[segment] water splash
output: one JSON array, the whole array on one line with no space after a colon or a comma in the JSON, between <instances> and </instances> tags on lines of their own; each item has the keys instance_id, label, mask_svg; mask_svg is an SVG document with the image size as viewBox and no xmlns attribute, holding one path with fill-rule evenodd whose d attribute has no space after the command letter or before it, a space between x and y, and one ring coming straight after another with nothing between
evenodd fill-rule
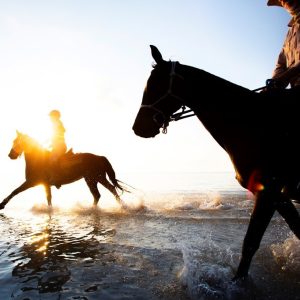
<instances>
[{"instance_id":1,"label":"water splash","mask_svg":"<svg viewBox=\"0 0 300 300\"><path fill-rule=\"evenodd\" d=\"M31 212L34 214L48 214L50 215L54 213L58 213L60 212L60 208L56 206L49 206L46 204L34 204L31 209Z\"/></svg>"},{"instance_id":2,"label":"water splash","mask_svg":"<svg viewBox=\"0 0 300 300\"><path fill-rule=\"evenodd\" d=\"M271 245L271 250L274 257L277 262L281 267L282 270L285 271L298 273L299 272L300 264L300 241L297 237L293 235L285 240L283 243L275 244Z\"/></svg>"},{"instance_id":3,"label":"water splash","mask_svg":"<svg viewBox=\"0 0 300 300\"><path fill-rule=\"evenodd\" d=\"M186 289L191 299L205 300L226 299L243 299L247 298L244 290L231 280L233 277L234 254L230 248L222 249L208 237L202 241L203 247L197 248L183 246L182 251L184 263L184 266L179 276L183 285Z\"/></svg>"}]
</instances>

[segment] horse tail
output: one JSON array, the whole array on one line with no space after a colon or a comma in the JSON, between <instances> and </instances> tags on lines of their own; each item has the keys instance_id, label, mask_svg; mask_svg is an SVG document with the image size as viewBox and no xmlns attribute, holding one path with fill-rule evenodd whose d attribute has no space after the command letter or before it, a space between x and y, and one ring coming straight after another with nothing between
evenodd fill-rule
<instances>
[{"instance_id":1,"label":"horse tail","mask_svg":"<svg viewBox=\"0 0 300 300\"><path fill-rule=\"evenodd\" d=\"M121 181L117 179L116 178L115 172L111 164L107 158L105 157L103 157L106 165L106 172L110 180L111 181L115 188L119 189L122 193L125 192L129 192L121 185Z\"/></svg>"}]
</instances>

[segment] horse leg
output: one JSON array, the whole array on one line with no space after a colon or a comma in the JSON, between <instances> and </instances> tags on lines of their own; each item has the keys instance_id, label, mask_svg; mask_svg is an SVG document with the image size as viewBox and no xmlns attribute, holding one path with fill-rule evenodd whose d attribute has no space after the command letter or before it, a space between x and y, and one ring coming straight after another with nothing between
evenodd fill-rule
<instances>
[{"instance_id":1,"label":"horse leg","mask_svg":"<svg viewBox=\"0 0 300 300\"><path fill-rule=\"evenodd\" d=\"M241 260L236 274L234 280L241 278L245 278L248 274L249 269L250 267L251 261L255 253L258 249L263 236L266 229L275 211L275 205L271 198L277 195L266 190L264 190L259 192L256 196L255 204L250 220L246 235L245 236L243 244Z\"/></svg>"},{"instance_id":2,"label":"horse leg","mask_svg":"<svg viewBox=\"0 0 300 300\"><path fill-rule=\"evenodd\" d=\"M99 183L100 183L112 193L115 197L115 198L119 204L121 204L121 200L117 192L115 187L105 178L107 177L100 176L98 179Z\"/></svg>"},{"instance_id":3,"label":"horse leg","mask_svg":"<svg viewBox=\"0 0 300 300\"><path fill-rule=\"evenodd\" d=\"M52 204L52 199L51 186L49 185L44 185L45 190L47 199L48 206L50 206L51 208Z\"/></svg>"},{"instance_id":4,"label":"horse leg","mask_svg":"<svg viewBox=\"0 0 300 300\"><path fill-rule=\"evenodd\" d=\"M97 206L98 203L101 196L99 191L97 187L97 182L98 184L97 180L92 179L88 178L85 178L85 180L94 198L94 202L93 205L96 206Z\"/></svg>"},{"instance_id":5,"label":"horse leg","mask_svg":"<svg viewBox=\"0 0 300 300\"><path fill-rule=\"evenodd\" d=\"M275 201L276 208L277 210L280 214L285 220L295 235L300 239L300 218L299 214L297 210L290 199L283 195L282 196L276 203Z\"/></svg>"},{"instance_id":6,"label":"horse leg","mask_svg":"<svg viewBox=\"0 0 300 300\"><path fill-rule=\"evenodd\" d=\"M31 182L25 181L24 183L17 188L8 196L0 203L0 209L4 209L5 205L15 196L20 193L34 186Z\"/></svg>"}]
</instances>

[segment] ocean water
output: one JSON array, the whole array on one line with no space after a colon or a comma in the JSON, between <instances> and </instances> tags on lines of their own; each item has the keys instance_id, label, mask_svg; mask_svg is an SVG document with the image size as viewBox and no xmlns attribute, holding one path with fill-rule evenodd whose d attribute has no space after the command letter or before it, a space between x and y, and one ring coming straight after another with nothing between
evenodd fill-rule
<instances>
[{"instance_id":1,"label":"ocean water","mask_svg":"<svg viewBox=\"0 0 300 300\"><path fill-rule=\"evenodd\" d=\"M82 193L87 188L82 184L72 184L53 192L53 209L49 211L41 188L34 188L38 191L28 191L15 197L0 214L0 299L58 299L195 299L300 299L300 242L292 233L279 215L274 215L251 265L249 278L244 282L235 283L231 281L239 262L242 244L253 205L252 195L238 185L231 173L156 173L135 174L122 174L121 179L134 186L130 193L125 193L122 198L128 209L121 209L112 196L100 186L102 196L99 208L91 208L92 198L88 192ZM299 211L300 206L295 204Z\"/></svg>"}]
</instances>

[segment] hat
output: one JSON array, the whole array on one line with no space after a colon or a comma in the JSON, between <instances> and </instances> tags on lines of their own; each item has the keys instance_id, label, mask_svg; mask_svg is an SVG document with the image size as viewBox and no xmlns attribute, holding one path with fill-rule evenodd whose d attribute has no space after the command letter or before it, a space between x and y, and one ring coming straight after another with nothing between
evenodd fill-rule
<instances>
[{"instance_id":1,"label":"hat","mask_svg":"<svg viewBox=\"0 0 300 300\"><path fill-rule=\"evenodd\" d=\"M279 0L268 0L267 5L270 6L282 6Z\"/></svg>"}]
</instances>

